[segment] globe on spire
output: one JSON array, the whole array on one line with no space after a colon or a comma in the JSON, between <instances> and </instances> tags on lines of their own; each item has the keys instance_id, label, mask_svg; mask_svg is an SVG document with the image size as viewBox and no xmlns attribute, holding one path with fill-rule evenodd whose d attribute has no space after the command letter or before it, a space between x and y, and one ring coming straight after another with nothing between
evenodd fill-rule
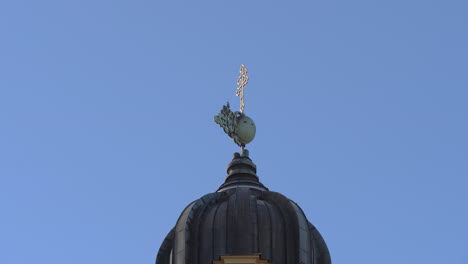
<instances>
[{"instance_id":1,"label":"globe on spire","mask_svg":"<svg viewBox=\"0 0 468 264\"><path fill-rule=\"evenodd\" d=\"M244 89L246 84L248 83L249 77L247 74L247 68L242 64L240 68L240 75L237 82L238 86L236 90L236 95L240 97L240 111L231 111L230 107L229 102L223 106L220 113L214 118L215 123L219 124L224 130L227 135L233 139L233 141L243 149L245 145L249 143L254 139L256 132L256 127L254 122L251 118L244 114L245 105L244 100Z\"/></svg>"}]
</instances>

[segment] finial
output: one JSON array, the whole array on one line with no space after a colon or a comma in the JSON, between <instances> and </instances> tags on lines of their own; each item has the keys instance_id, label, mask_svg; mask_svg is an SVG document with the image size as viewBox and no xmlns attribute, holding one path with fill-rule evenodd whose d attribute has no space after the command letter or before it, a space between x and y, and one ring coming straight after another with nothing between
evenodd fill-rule
<instances>
[{"instance_id":1,"label":"finial","mask_svg":"<svg viewBox=\"0 0 468 264\"><path fill-rule=\"evenodd\" d=\"M242 64L240 68L240 75L237 82L238 86L236 90L236 95L240 97L240 111L231 111L230 107L229 102L223 106L220 113L214 118L215 123L219 124L223 128L225 133L232 138L235 143L241 147L243 152L245 145L249 143L254 139L256 131L255 123L251 118L244 114L245 105L244 102L244 87L248 82L249 78L247 74L247 68Z\"/></svg>"},{"instance_id":2,"label":"finial","mask_svg":"<svg viewBox=\"0 0 468 264\"><path fill-rule=\"evenodd\" d=\"M240 75L237 82L238 86L236 90L236 96L240 96L240 112L243 113L245 108L244 99L244 88L247 83L248 83L249 77L247 74L248 71L246 67L242 64L240 67Z\"/></svg>"}]
</instances>

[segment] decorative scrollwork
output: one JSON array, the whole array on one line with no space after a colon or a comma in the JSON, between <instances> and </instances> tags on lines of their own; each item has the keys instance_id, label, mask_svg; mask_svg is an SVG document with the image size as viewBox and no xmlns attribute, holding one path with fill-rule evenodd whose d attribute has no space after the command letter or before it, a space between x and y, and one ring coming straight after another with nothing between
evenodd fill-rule
<instances>
[{"instance_id":1,"label":"decorative scrollwork","mask_svg":"<svg viewBox=\"0 0 468 264\"><path fill-rule=\"evenodd\" d=\"M249 80L249 76L247 74L248 71L246 67L242 64L240 67L240 75L237 82L238 86L236 90L236 96L240 96L240 112L243 113L244 113L245 106L244 101L244 88L246 84L247 84Z\"/></svg>"}]
</instances>

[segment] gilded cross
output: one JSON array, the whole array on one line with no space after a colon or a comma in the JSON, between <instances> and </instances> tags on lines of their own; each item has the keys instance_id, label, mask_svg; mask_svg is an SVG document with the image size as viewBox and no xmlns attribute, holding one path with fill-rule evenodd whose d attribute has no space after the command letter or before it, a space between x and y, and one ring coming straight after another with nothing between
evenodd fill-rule
<instances>
[{"instance_id":1,"label":"gilded cross","mask_svg":"<svg viewBox=\"0 0 468 264\"><path fill-rule=\"evenodd\" d=\"M240 67L240 75L237 82L238 86L236 90L236 96L240 96L240 112L243 113L244 111L245 106L244 101L244 87L248 82L249 78L247 74L248 71L246 67L242 64Z\"/></svg>"}]
</instances>

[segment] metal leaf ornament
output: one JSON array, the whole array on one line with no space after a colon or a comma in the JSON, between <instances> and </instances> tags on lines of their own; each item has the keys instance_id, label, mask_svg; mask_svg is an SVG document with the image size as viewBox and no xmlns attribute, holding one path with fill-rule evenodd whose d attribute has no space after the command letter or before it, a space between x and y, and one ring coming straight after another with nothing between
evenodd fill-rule
<instances>
[{"instance_id":1,"label":"metal leaf ornament","mask_svg":"<svg viewBox=\"0 0 468 264\"><path fill-rule=\"evenodd\" d=\"M238 119L243 115L239 112L235 112L231 111L230 106L228 101L227 104L222 107L221 111L214 119L215 123L219 124L224 130L224 131L228 136L232 138L235 143L241 147L245 146L240 140L237 134L238 125L237 127L237 125Z\"/></svg>"}]
</instances>

